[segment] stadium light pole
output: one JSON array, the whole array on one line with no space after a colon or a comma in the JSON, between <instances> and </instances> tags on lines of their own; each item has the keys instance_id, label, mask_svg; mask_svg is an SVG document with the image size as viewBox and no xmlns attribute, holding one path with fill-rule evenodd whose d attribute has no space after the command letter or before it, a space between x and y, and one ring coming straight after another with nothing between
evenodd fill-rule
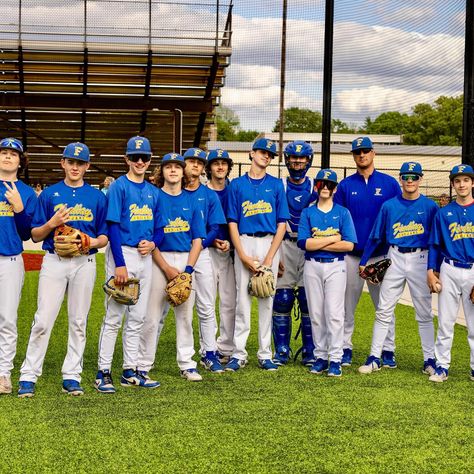
<instances>
[{"instance_id":1,"label":"stadium light pole","mask_svg":"<svg viewBox=\"0 0 474 474\"><path fill-rule=\"evenodd\" d=\"M331 112L332 90L332 76L333 54L334 0L326 0L325 15L324 57L323 90L322 134L321 157L321 168L330 168L330 149L331 127Z\"/></svg>"},{"instance_id":2,"label":"stadium light pole","mask_svg":"<svg viewBox=\"0 0 474 474\"><path fill-rule=\"evenodd\" d=\"M474 9L472 0L466 0L465 31L464 77L463 117L462 150L462 163L467 164L474 165L474 74Z\"/></svg>"},{"instance_id":3,"label":"stadium light pole","mask_svg":"<svg viewBox=\"0 0 474 474\"><path fill-rule=\"evenodd\" d=\"M287 0L283 0L282 21L282 30L281 53L280 82L280 95L279 118L279 146L278 169L278 177L281 177L281 164L283 149L284 120L285 118L284 105L285 91L286 79L285 81L286 69L286 36L287 14Z\"/></svg>"}]
</instances>

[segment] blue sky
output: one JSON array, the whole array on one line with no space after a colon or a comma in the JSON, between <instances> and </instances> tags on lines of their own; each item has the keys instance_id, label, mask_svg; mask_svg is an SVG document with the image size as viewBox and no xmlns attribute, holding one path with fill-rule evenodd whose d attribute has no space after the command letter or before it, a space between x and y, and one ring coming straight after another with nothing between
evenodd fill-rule
<instances>
[{"instance_id":1,"label":"blue sky","mask_svg":"<svg viewBox=\"0 0 474 474\"><path fill-rule=\"evenodd\" d=\"M441 95L460 95L463 89L464 23L465 0L335 0L334 65L333 90L333 117L355 124L362 124L366 116L374 118L385 110L396 110L409 113L414 105L421 102L432 102ZM281 15L283 1L277 0L234 0L234 6L232 63L227 72L227 81L222 96L222 104L232 108L240 117L242 128L269 131L278 117ZM325 2L321 0L288 0L287 72L286 77L286 106L305 107L322 111L322 82Z\"/></svg>"}]
</instances>

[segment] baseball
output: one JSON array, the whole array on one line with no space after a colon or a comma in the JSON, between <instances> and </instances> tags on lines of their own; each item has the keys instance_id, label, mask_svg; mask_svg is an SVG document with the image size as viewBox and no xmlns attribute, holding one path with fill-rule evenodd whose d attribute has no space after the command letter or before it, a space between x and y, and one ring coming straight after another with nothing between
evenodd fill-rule
<instances>
[{"instance_id":1,"label":"baseball","mask_svg":"<svg viewBox=\"0 0 474 474\"><path fill-rule=\"evenodd\" d=\"M436 293L440 293L442 289L442 287L441 283L437 282L434 285L434 286Z\"/></svg>"}]
</instances>

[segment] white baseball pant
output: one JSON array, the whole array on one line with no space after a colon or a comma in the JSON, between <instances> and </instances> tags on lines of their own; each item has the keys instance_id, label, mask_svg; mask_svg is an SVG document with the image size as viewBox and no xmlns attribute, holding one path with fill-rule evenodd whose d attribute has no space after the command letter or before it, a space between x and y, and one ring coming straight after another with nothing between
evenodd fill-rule
<instances>
[{"instance_id":1,"label":"white baseball pant","mask_svg":"<svg viewBox=\"0 0 474 474\"><path fill-rule=\"evenodd\" d=\"M99 340L98 370L111 370L114 351L116 340L125 314L125 320L122 331L123 353L123 369L136 369L138 361L138 349L141 332L147 308L150 291L152 275L152 255L142 256L135 247L121 246L129 278L138 278L140 282L140 296L136 305L130 306L123 305L106 296L105 301L106 312L102 325ZM109 245L105 253L106 275L107 280L115 274L115 262Z\"/></svg>"},{"instance_id":2,"label":"white baseball pant","mask_svg":"<svg viewBox=\"0 0 474 474\"><path fill-rule=\"evenodd\" d=\"M234 339L234 350L232 357L242 360L247 360L246 344L250 331L252 298L248 292L248 284L251 275L236 253L235 260L235 271L237 300L235 320ZM272 296L267 298L258 298L258 340L259 348L257 354L258 359L263 360L272 358L271 342L272 330L272 322L273 300ZM269 235L264 237L258 237L241 235L240 238L243 249L245 253L262 263L271 245L273 239L273 235ZM273 260L272 269L274 275L277 275L279 259L279 251Z\"/></svg>"},{"instance_id":3,"label":"white baseball pant","mask_svg":"<svg viewBox=\"0 0 474 474\"><path fill-rule=\"evenodd\" d=\"M278 278L276 287L277 289L284 288L289 288L293 289L297 286L298 287L304 286L303 275L305 260L305 252L298 247L296 242L293 242L289 240L283 240L280 249L280 260L284 265L284 271L282 276Z\"/></svg>"},{"instance_id":4,"label":"white baseball pant","mask_svg":"<svg viewBox=\"0 0 474 474\"><path fill-rule=\"evenodd\" d=\"M67 353L62 368L63 379L71 379L81 382L82 362L86 339L86 327L96 276L96 262L95 255L88 255L71 258L61 258L57 254L47 253L44 257L39 277L38 292L38 306L34 317L25 359L20 370L20 381L36 382L41 373L51 333L61 307L66 291L67 291L68 331L68 342Z\"/></svg>"},{"instance_id":5,"label":"white baseball pant","mask_svg":"<svg viewBox=\"0 0 474 474\"><path fill-rule=\"evenodd\" d=\"M22 254L12 256L0 256L0 286L2 289L2 302L0 306L0 376L10 376L16 351L17 337L17 320L18 310L24 279L24 266Z\"/></svg>"}]
</instances>

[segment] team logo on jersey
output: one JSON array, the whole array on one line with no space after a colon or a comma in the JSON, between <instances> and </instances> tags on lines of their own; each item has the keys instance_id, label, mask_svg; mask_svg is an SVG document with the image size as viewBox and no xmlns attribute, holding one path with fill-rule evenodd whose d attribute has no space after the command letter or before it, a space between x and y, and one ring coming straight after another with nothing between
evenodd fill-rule
<instances>
[{"instance_id":1,"label":"team logo on jersey","mask_svg":"<svg viewBox=\"0 0 474 474\"><path fill-rule=\"evenodd\" d=\"M77 204L74 206L68 208L70 209L69 216L70 221L79 221L90 222L94 220L94 215L91 209L85 207L81 204ZM63 207L67 205L63 203L61 203L54 206L54 212L56 212Z\"/></svg>"},{"instance_id":2,"label":"team logo on jersey","mask_svg":"<svg viewBox=\"0 0 474 474\"><path fill-rule=\"evenodd\" d=\"M168 219L169 223L164 227L164 233L168 233L187 232L190 230L190 226L188 222L179 217L173 220Z\"/></svg>"},{"instance_id":3,"label":"team logo on jersey","mask_svg":"<svg viewBox=\"0 0 474 474\"><path fill-rule=\"evenodd\" d=\"M0 201L0 217L13 217L14 213L13 210L13 206L9 203L5 201Z\"/></svg>"},{"instance_id":4,"label":"team logo on jersey","mask_svg":"<svg viewBox=\"0 0 474 474\"><path fill-rule=\"evenodd\" d=\"M449 225L450 235L453 241L464 239L474 239L474 226L472 222L468 222L463 225L456 223L458 222L454 222Z\"/></svg>"},{"instance_id":5,"label":"team logo on jersey","mask_svg":"<svg viewBox=\"0 0 474 474\"><path fill-rule=\"evenodd\" d=\"M137 206L137 204L132 204L129 206L130 214L130 222L139 221L144 221L153 220L153 215L152 211L147 204L146 204L141 207Z\"/></svg>"},{"instance_id":6,"label":"team logo on jersey","mask_svg":"<svg viewBox=\"0 0 474 474\"><path fill-rule=\"evenodd\" d=\"M299 195L299 196L294 197L294 200L298 201L296 202L301 202L302 196L303 195Z\"/></svg>"},{"instance_id":7,"label":"team logo on jersey","mask_svg":"<svg viewBox=\"0 0 474 474\"><path fill-rule=\"evenodd\" d=\"M399 222L395 223L392 227L393 231L393 237L396 239L411 236L423 234L425 231L423 224L414 222L415 221L411 221L405 225Z\"/></svg>"},{"instance_id":8,"label":"team logo on jersey","mask_svg":"<svg viewBox=\"0 0 474 474\"><path fill-rule=\"evenodd\" d=\"M53 195L53 197L59 197L60 196L58 192L54 192Z\"/></svg>"},{"instance_id":9,"label":"team logo on jersey","mask_svg":"<svg viewBox=\"0 0 474 474\"><path fill-rule=\"evenodd\" d=\"M380 188L375 188L375 192L374 195L377 196L381 196L382 194L382 189Z\"/></svg>"},{"instance_id":10,"label":"team logo on jersey","mask_svg":"<svg viewBox=\"0 0 474 474\"><path fill-rule=\"evenodd\" d=\"M273 210L271 204L262 200L255 203L253 203L247 200L242 203L243 213L244 217L248 217L259 214L271 213Z\"/></svg>"},{"instance_id":11,"label":"team logo on jersey","mask_svg":"<svg viewBox=\"0 0 474 474\"><path fill-rule=\"evenodd\" d=\"M323 230L318 228L319 227L312 227L311 229L313 238L319 238L323 237L334 236L339 234L339 230L334 228L335 227L329 227Z\"/></svg>"}]
</instances>

